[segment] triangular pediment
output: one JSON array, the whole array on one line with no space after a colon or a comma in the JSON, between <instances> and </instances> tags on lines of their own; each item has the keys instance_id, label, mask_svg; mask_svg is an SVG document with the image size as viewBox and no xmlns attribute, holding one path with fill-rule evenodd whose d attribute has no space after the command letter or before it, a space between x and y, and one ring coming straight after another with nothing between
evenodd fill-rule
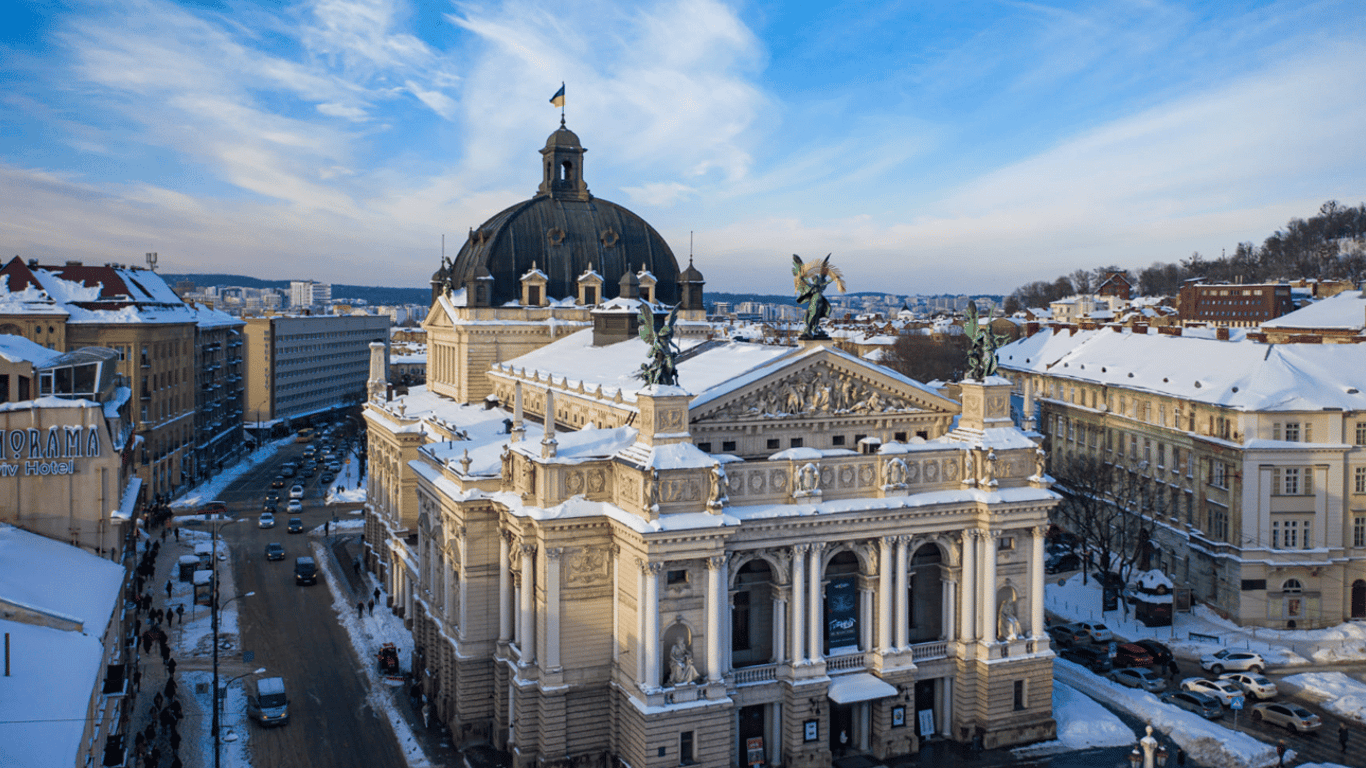
<instances>
[{"instance_id":1,"label":"triangular pediment","mask_svg":"<svg viewBox=\"0 0 1366 768\"><path fill-rule=\"evenodd\" d=\"M690 408L690 422L756 419L802 419L906 413L958 414L961 410L960 404L935 393L923 385L885 368L867 362L832 347L826 347L809 353L786 357L702 393Z\"/></svg>"},{"instance_id":2,"label":"triangular pediment","mask_svg":"<svg viewBox=\"0 0 1366 768\"><path fill-rule=\"evenodd\" d=\"M433 328L452 328L454 326L445 302L439 300L433 302L426 317L421 324L422 328L430 330Z\"/></svg>"}]
</instances>

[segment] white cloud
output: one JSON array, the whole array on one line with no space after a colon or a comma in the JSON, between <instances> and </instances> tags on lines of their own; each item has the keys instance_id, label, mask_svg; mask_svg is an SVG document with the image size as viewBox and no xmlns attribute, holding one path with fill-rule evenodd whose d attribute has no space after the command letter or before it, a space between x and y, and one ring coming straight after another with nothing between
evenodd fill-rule
<instances>
[{"instance_id":1,"label":"white cloud","mask_svg":"<svg viewBox=\"0 0 1366 768\"><path fill-rule=\"evenodd\" d=\"M358 107L332 102L319 104L316 107L317 111L322 114L333 117L339 117L354 121L363 121L369 118L369 114L363 109Z\"/></svg>"}]
</instances>

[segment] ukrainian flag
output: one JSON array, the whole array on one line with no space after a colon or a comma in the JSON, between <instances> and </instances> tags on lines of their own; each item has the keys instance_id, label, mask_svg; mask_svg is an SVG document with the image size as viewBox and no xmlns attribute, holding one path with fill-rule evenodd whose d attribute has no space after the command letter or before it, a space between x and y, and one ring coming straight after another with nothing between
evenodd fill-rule
<instances>
[{"instance_id":1,"label":"ukrainian flag","mask_svg":"<svg viewBox=\"0 0 1366 768\"><path fill-rule=\"evenodd\" d=\"M565 87L563 83L560 88L550 100L551 104L557 107L563 108L565 100Z\"/></svg>"}]
</instances>

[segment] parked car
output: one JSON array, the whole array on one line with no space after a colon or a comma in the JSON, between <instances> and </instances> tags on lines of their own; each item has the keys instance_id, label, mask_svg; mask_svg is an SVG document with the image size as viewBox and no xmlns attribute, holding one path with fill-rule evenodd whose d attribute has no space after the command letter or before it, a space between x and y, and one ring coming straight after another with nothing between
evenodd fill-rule
<instances>
[{"instance_id":1,"label":"parked car","mask_svg":"<svg viewBox=\"0 0 1366 768\"><path fill-rule=\"evenodd\" d=\"M285 556L285 551L283 546L277 542L270 542L265 547L265 556L268 561L272 561L283 560Z\"/></svg>"},{"instance_id":2,"label":"parked car","mask_svg":"<svg viewBox=\"0 0 1366 768\"><path fill-rule=\"evenodd\" d=\"M1070 625L1056 625L1045 628L1055 647L1059 649L1069 647L1081 642L1089 642L1089 636L1079 632Z\"/></svg>"},{"instance_id":3,"label":"parked car","mask_svg":"<svg viewBox=\"0 0 1366 768\"><path fill-rule=\"evenodd\" d=\"M302 513L303 509L302 501L298 499L291 499L287 505L286 513L293 514Z\"/></svg>"},{"instance_id":4,"label":"parked car","mask_svg":"<svg viewBox=\"0 0 1366 768\"><path fill-rule=\"evenodd\" d=\"M305 493L303 484L295 484L290 490L289 495L291 499L302 499Z\"/></svg>"},{"instance_id":5,"label":"parked car","mask_svg":"<svg viewBox=\"0 0 1366 768\"><path fill-rule=\"evenodd\" d=\"M1204 678L1193 677L1183 680L1180 685L1181 690L1203 693L1219 701L1221 705L1240 708L1245 699L1243 692L1237 685L1226 680L1211 680Z\"/></svg>"},{"instance_id":6,"label":"parked car","mask_svg":"<svg viewBox=\"0 0 1366 768\"><path fill-rule=\"evenodd\" d=\"M1194 713L1211 720L1222 718L1223 714L1223 708L1216 699L1205 694L1191 691L1177 691L1163 695L1162 701Z\"/></svg>"},{"instance_id":7,"label":"parked car","mask_svg":"<svg viewBox=\"0 0 1366 768\"><path fill-rule=\"evenodd\" d=\"M1218 675L1228 670L1237 671L1249 671L1260 674L1265 668L1265 662L1259 654L1253 652L1224 649L1212 654L1202 656L1200 663L1202 668Z\"/></svg>"},{"instance_id":8,"label":"parked car","mask_svg":"<svg viewBox=\"0 0 1366 768\"><path fill-rule=\"evenodd\" d=\"M260 516L258 522L258 527L263 529L268 528L273 528L275 525L275 518L273 512L263 512Z\"/></svg>"},{"instance_id":9,"label":"parked car","mask_svg":"<svg viewBox=\"0 0 1366 768\"><path fill-rule=\"evenodd\" d=\"M1113 634L1104 623L1086 622L1076 622L1067 626L1076 628L1079 632L1084 632L1092 643L1107 643L1113 641Z\"/></svg>"},{"instance_id":10,"label":"parked car","mask_svg":"<svg viewBox=\"0 0 1366 768\"><path fill-rule=\"evenodd\" d=\"M1262 675L1244 672L1228 673L1220 675L1220 679L1229 681L1235 684L1249 697L1265 700L1273 698L1279 693L1275 684Z\"/></svg>"},{"instance_id":11,"label":"parked car","mask_svg":"<svg viewBox=\"0 0 1366 768\"><path fill-rule=\"evenodd\" d=\"M1173 652L1165 645L1157 641L1150 639L1133 640L1133 644L1143 648L1153 657L1153 666L1159 669L1165 669L1174 658Z\"/></svg>"},{"instance_id":12,"label":"parked car","mask_svg":"<svg viewBox=\"0 0 1366 768\"><path fill-rule=\"evenodd\" d=\"M330 470L325 470L320 476L320 482L326 484L333 482L337 476Z\"/></svg>"},{"instance_id":13,"label":"parked car","mask_svg":"<svg viewBox=\"0 0 1366 768\"><path fill-rule=\"evenodd\" d=\"M293 517L289 519L287 529L290 534L296 533L301 533L304 531L304 527L301 518Z\"/></svg>"},{"instance_id":14,"label":"parked car","mask_svg":"<svg viewBox=\"0 0 1366 768\"><path fill-rule=\"evenodd\" d=\"M1319 716L1297 705L1284 702L1265 702L1256 704L1252 708L1252 716L1254 720L1262 721L1281 726L1298 733L1319 730L1322 726L1322 721Z\"/></svg>"},{"instance_id":15,"label":"parked car","mask_svg":"<svg viewBox=\"0 0 1366 768\"><path fill-rule=\"evenodd\" d=\"M1098 674L1103 674L1108 672L1113 668L1108 654L1105 650L1083 645L1064 648L1059 655L1064 659L1083 666Z\"/></svg>"},{"instance_id":16,"label":"parked car","mask_svg":"<svg viewBox=\"0 0 1366 768\"><path fill-rule=\"evenodd\" d=\"M1153 657L1143 647L1133 643L1121 643L1116 646L1113 664L1117 667L1151 667L1154 662Z\"/></svg>"},{"instance_id":17,"label":"parked car","mask_svg":"<svg viewBox=\"0 0 1366 768\"><path fill-rule=\"evenodd\" d=\"M1112 680L1128 687L1140 688L1155 693L1162 692L1166 687L1166 681L1148 669L1139 667L1116 669L1109 673L1108 677Z\"/></svg>"},{"instance_id":18,"label":"parked car","mask_svg":"<svg viewBox=\"0 0 1366 768\"><path fill-rule=\"evenodd\" d=\"M1052 574L1078 570L1082 567L1080 557L1075 554L1068 553L1048 557L1045 561L1044 569L1045 573Z\"/></svg>"}]
</instances>

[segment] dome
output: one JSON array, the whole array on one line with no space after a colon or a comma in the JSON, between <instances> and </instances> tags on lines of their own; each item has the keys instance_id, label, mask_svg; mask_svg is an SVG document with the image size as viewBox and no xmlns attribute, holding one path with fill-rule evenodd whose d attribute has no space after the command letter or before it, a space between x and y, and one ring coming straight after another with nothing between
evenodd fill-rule
<instances>
[{"instance_id":1,"label":"dome","mask_svg":"<svg viewBox=\"0 0 1366 768\"><path fill-rule=\"evenodd\" d=\"M643 267L656 277L655 300L671 304L679 302L679 266L670 248L656 230L640 217L624 207L591 195L582 179L583 150L575 133L562 127L551 134L543 150L543 181L535 197L507 208L472 230L456 257L450 274L452 287L462 288L483 269L494 278L489 303L495 307L520 299L520 277L535 265L547 275L546 297L558 299L577 296L577 278L592 269L602 275L605 292L616 292L622 276Z\"/></svg>"},{"instance_id":2,"label":"dome","mask_svg":"<svg viewBox=\"0 0 1366 768\"><path fill-rule=\"evenodd\" d=\"M700 283L704 282L704 277L694 266L690 257L689 265L685 271L681 274L680 282L689 283Z\"/></svg>"}]
</instances>

